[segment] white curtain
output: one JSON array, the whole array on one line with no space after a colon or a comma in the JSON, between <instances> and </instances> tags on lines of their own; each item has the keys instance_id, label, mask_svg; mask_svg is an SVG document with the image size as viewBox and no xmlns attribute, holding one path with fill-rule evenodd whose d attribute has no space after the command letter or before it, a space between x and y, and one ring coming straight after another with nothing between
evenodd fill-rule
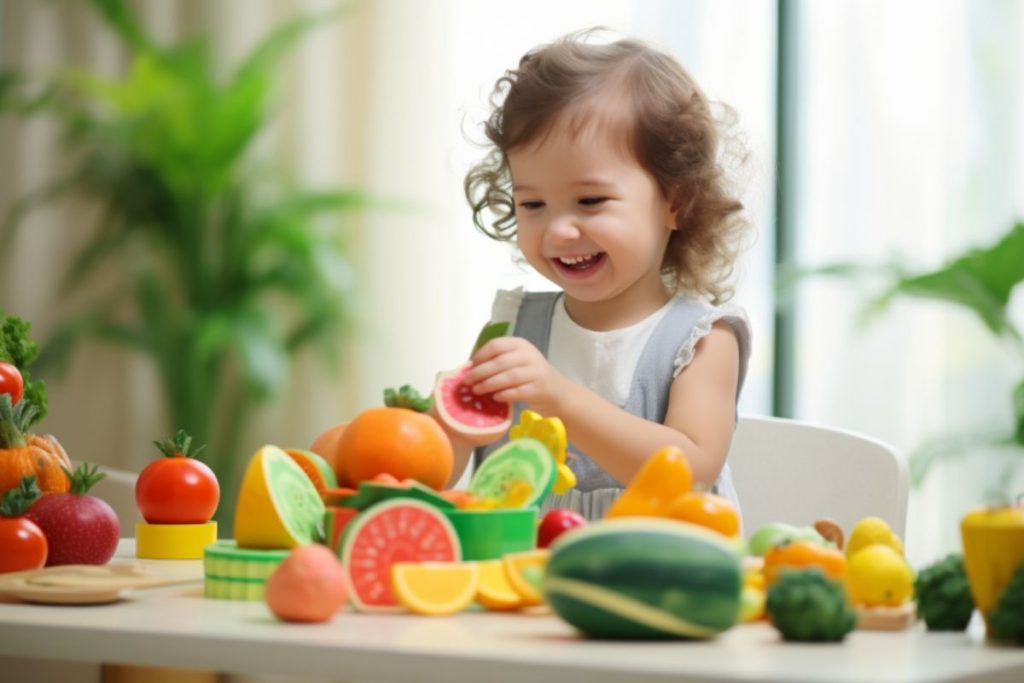
<instances>
[{"instance_id":1,"label":"white curtain","mask_svg":"<svg viewBox=\"0 0 1024 683\"><path fill-rule=\"evenodd\" d=\"M921 2L846 1L800 3L797 132L794 187L798 260L805 265L841 261L880 263L897 259L907 267L923 270L936 267L967 248L992 244L1022 213L1024 192L1024 139L1020 124L1024 110L1024 7L1019 3L946 0ZM797 300L797 416L870 434L910 452L931 437L1000 426L1009 433L1011 386L1021 378L1021 368L993 342L973 315L943 304L916 299L899 299L887 314L866 327L855 322L874 289L818 279L801 286ZM960 549L958 520L968 508L982 503L1000 470L998 459L974 447L969 459L957 465L933 469L923 488L912 492L908 521L908 556L916 567Z\"/></svg>"}]
</instances>

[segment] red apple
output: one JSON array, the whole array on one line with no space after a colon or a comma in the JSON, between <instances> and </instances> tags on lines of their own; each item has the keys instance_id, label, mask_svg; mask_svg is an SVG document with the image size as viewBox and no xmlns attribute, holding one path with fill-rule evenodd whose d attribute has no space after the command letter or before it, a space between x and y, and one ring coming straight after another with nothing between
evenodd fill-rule
<instances>
[{"instance_id":1,"label":"red apple","mask_svg":"<svg viewBox=\"0 0 1024 683\"><path fill-rule=\"evenodd\" d=\"M573 528L585 526L588 522L583 516L574 510L566 509L552 509L543 518L538 529L538 547L546 548L561 534Z\"/></svg>"}]
</instances>

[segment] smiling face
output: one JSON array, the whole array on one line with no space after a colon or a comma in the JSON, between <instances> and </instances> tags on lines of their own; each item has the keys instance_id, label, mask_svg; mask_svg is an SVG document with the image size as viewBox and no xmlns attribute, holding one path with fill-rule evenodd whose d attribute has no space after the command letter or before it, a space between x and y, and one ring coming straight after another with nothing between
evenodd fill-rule
<instances>
[{"instance_id":1,"label":"smiling face","mask_svg":"<svg viewBox=\"0 0 1024 683\"><path fill-rule=\"evenodd\" d=\"M616 329L639 321L662 306L669 298L660 274L662 259L676 217L653 177L636 160L623 142L602 126L590 126L575 134L564 125L558 125L539 141L508 151L516 213L518 245L526 259L538 272L564 290L567 311L578 324L594 330Z\"/></svg>"}]
</instances>

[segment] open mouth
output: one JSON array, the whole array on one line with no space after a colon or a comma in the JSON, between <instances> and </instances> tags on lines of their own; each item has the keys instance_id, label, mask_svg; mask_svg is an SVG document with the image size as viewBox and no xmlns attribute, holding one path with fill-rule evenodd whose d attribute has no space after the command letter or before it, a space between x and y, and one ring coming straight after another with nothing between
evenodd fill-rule
<instances>
[{"instance_id":1,"label":"open mouth","mask_svg":"<svg viewBox=\"0 0 1024 683\"><path fill-rule=\"evenodd\" d=\"M605 252L596 252L596 253L573 256L565 256L552 259L558 268L564 271L568 271L574 273L583 273L594 268L602 262L605 256Z\"/></svg>"}]
</instances>

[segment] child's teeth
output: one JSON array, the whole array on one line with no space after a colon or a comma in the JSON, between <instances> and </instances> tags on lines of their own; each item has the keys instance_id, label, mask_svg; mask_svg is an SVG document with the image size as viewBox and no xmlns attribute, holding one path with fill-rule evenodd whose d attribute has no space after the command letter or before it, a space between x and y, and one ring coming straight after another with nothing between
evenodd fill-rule
<instances>
[{"instance_id":1,"label":"child's teeth","mask_svg":"<svg viewBox=\"0 0 1024 683\"><path fill-rule=\"evenodd\" d=\"M587 261L593 260L596 256L592 254L590 255L575 257L560 257L561 262L566 265L573 265Z\"/></svg>"}]
</instances>

